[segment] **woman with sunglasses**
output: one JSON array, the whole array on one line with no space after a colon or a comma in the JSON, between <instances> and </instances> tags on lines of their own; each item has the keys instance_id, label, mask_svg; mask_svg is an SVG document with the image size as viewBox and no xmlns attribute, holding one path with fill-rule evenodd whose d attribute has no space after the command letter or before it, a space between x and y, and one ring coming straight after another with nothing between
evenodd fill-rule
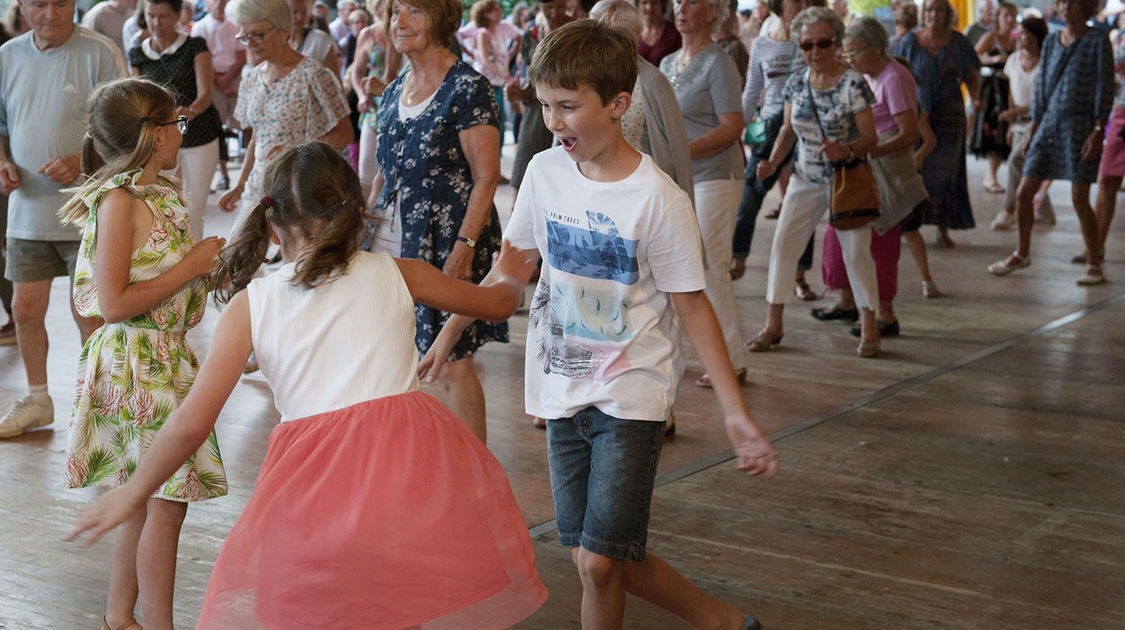
<instances>
[{"instance_id":1,"label":"woman with sunglasses","mask_svg":"<svg viewBox=\"0 0 1125 630\"><path fill-rule=\"evenodd\" d=\"M879 21L871 17L857 17L846 30L843 46L843 57L850 66L864 74L875 96L875 103L872 108L879 143L868 155L879 191L880 217L871 224L871 252L875 264L878 289L877 326L881 337L898 336L900 327L892 304L897 292L901 237L909 232L916 234L920 226L919 216L930 204L923 181L916 168L913 149L920 135L917 111L916 85L910 70L887 55L888 36L886 30ZM822 273L826 287L841 290L834 310L840 312L855 311L856 307L839 243L839 232L830 227L825 232L822 260ZM858 337L861 331L858 325L850 332ZM928 277L928 269L923 267L924 277ZM925 249L920 236L917 241Z\"/></svg>"},{"instance_id":2,"label":"woman with sunglasses","mask_svg":"<svg viewBox=\"0 0 1125 630\"><path fill-rule=\"evenodd\" d=\"M240 86L234 117L246 128L253 128L253 138L249 144L237 184L219 199L219 208L227 213L239 209L233 232L237 231L244 216L257 205L262 195L262 180L267 164L287 148L318 139L342 151L353 138L348 115L350 110L337 77L319 61L302 55L289 45L288 38L293 26L293 15L285 0L238 0L231 9L231 17L241 30L238 39L246 45L248 71Z\"/></svg>"},{"instance_id":3,"label":"woman with sunglasses","mask_svg":"<svg viewBox=\"0 0 1125 630\"><path fill-rule=\"evenodd\" d=\"M189 210L189 223L193 237L197 240L203 238L203 219L211 182L219 160L219 144L223 124L212 102L213 71L210 52L204 39L186 35L177 28L183 0L145 0L143 11L150 36L128 52L128 56L133 76L146 78L163 86L176 96L178 116L185 117L187 123L179 156L178 169Z\"/></svg>"},{"instance_id":4,"label":"woman with sunglasses","mask_svg":"<svg viewBox=\"0 0 1125 630\"><path fill-rule=\"evenodd\" d=\"M769 158L759 163L757 173L760 180L770 177L796 144L796 159L774 236L770 258L766 297L768 304L766 326L750 343L750 351L765 351L782 340L784 307L793 289L792 270L806 242L829 207L833 181L833 163L864 156L877 147L878 140L872 106L876 101L862 74L838 61L838 48L844 34L844 24L836 13L824 7L809 7L796 16L791 27L808 68L791 76L782 93L785 102L782 128ZM857 229L838 233L847 274L854 291L856 304L861 310L861 343L856 351L860 357L875 357L881 344L874 313L878 298L875 266L871 253L871 229Z\"/></svg>"},{"instance_id":5,"label":"woman with sunglasses","mask_svg":"<svg viewBox=\"0 0 1125 630\"><path fill-rule=\"evenodd\" d=\"M921 170L929 194L934 203L934 211L924 218L924 222L937 224L939 231L938 244L942 247L953 247L954 243L947 232L951 229L969 229L975 227L968 191L966 165L966 118L961 88L965 84L972 101L974 111L982 111L979 96L979 57L966 37L952 28L954 17L949 0L926 0L923 6L923 27L903 36L893 53L909 60L918 88L918 99L923 112L929 114L929 121L937 140L937 146L925 159Z\"/></svg>"}]
</instances>

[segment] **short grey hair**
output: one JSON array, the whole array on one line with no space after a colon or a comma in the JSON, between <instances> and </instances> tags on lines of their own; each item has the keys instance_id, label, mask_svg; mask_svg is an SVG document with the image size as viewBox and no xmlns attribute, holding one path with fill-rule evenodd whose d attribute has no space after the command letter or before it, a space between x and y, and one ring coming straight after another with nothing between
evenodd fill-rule
<instances>
[{"instance_id":1,"label":"short grey hair","mask_svg":"<svg viewBox=\"0 0 1125 630\"><path fill-rule=\"evenodd\" d=\"M627 32L637 40L643 28L643 17L639 9L629 0L599 0L590 11L589 18L596 20L621 29Z\"/></svg>"},{"instance_id":2,"label":"short grey hair","mask_svg":"<svg viewBox=\"0 0 1125 630\"><path fill-rule=\"evenodd\" d=\"M287 35L292 32L292 13L286 0L235 0L234 4L228 9L229 15L234 22L240 25L265 21L270 23L276 29Z\"/></svg>"},{"instance_id":3,"label":"short grey hair","mask_svg":"<svg viewBox=\"0 0 1125 630\"><path fill-rule=\"evenodd\" d=\"M825 23L832 27L836 44L838 45L842 42L845 32L845 27L839 15L829 8L820 6L811 6L801 11L793 20L790 26L791 40L799 42L804 29L812 24Z\"/></svg>"},{"instance_id":4,"label":"short grey hair","mask_svg":"<svg viewBox=\"0 0 1125 630\"><path fill-rule=\"evenodd\" d=\"M854 39L862 41L871 47L879 51L885 51L889 44L889 38L885 28L877 19L869 16L862 16L853 19L851 23L847 28L844 37L846 39Z\"/></svg>"},{"instance_id":5,"label":"short grey hair","mask_svg":"<svg viewBox=\"0 0 1125 630\"><path fill-rule=\"evenodd\" d=\"M720 32L724 24L730 15L730 11L729 0L701 0L708 4L713 10L714 16L709 25L709 33L714 34ZM677 3L682 3L688 0L673 0Z\"/></svg>"},{"instance_id":6,"label":"short grey hair","mask_svg":"<svg viewBox=\"0 0 1125 630\"><path fill-rule=\"evenodd\" d=\"M336 5L337 10L342 9L346 5L351 5L354 9L359 7L358 1L354 0L337 0Z\"/></svg>"}]
</instances>

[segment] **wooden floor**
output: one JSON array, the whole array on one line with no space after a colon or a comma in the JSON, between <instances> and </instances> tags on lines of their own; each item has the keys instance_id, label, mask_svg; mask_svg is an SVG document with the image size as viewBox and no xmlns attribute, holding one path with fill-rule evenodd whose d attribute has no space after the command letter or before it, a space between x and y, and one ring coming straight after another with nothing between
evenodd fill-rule
<instances>
[{"instance_id":1,"label":"wooden floor","mask_svg":"<svg viewBox=\"0 0 1125 630\"><path fill-rule=\"evenodd\" d=\"M846 326L819 323L808 316L809 303L791 302L783 346L753 357L744 397L777 443L784 465L776 480L748 479L732 470L713 395L692 385L700 366L689 348L687 377L677 407L680 428L665 448L653 509L649 547L711 592L757 615L770 630L1060 628L1089 630L1125 628L1125 317L1125 258L1120 220L1109 244L1108 285L1082 289L1073 282L1082 270L1067 260L1082 247L1065 182L1051 189L1061 216L1055 228L1036 228L1033 266L1001 280L987 274L984 267L1013 249L1016 236L987 229L1002 197L981 192L982 164L970 162L977 230L955 233L956 249L930 251L934 275L945 297L924 301L917 272L904 251L897 304L903 335L885 341L882 359L857 360ZM103 612L111 543L84 549L58 542L77 510L95 492L64 490L62 475L78 339L65 307L66 286L56 282L50 313L50 384L58 419L53 426L0 444L0 629L97 629ZM552 595L540 611L516 627L531 630L578 628L579 585L567 553L556 544L543 438L522 413L523 313L512 319L513 343L488 345L478 356L489 408L490 446L508 472L537 549L539 570ZM181 543L176 602L178 627L192 628L207 578L223 539L248 497L276 414L262 378L249 375L237 388L218 424L232 495L190 508ZM766 254L775 223L761 219L748 272L736 286L745 331L752 334L763 322ZM16 347L0 348L0 406L24 394L24 378ZM629 600L627 629L688 627L645 602ZM191 338L205 355L216 316L211 312ZM207 231L225 234L230 219L211 210Z\"/></svg>"}]
</instances>

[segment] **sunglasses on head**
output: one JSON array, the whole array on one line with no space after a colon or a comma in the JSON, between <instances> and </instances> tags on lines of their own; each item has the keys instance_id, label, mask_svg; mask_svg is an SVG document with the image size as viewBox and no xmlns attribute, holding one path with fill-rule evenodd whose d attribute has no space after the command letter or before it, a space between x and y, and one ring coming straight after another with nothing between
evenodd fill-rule
<instances>
[{"instance_id":1,"label":"sunglasses on head","mask_svg":"<svg viewBox=\"0 0 1125 630\"><path fill-rule=\"evenodd\" d=\"M802 51L812 51L814 47L822 49L827 49L835 44L835 40L829 39L813 41L808 40L800 42L799 47Z\"/></svg>"}]
</instances>

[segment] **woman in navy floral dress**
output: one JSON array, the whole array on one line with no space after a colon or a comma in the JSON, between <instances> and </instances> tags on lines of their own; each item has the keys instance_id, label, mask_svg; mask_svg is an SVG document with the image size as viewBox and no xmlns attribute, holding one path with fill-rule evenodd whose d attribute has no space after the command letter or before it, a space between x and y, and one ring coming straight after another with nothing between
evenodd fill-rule
<instances>
[{"instance_id":1,"label":"woman in navy floral dress","mask_svg":"<svg viewBox=\"0 0 1125 630\"><path fill-rule=\"evenodd\" d=\"M499 251L502 234L498 215L492 200L499 178L500 131L498 110L489 81L449 52L445 45L460 24L462 8L459 0L446 0L416 4L408 0L388 2L388 23L396 48L410 61L410 70L388 85L375 121L379 138L376 156L380 171L372 185L373 212L382 217L367 245L369 249L385 249L398 256L423 260L458 278L478 283L489 272L492 253ZM487 341L508 341L507 325L477 321L463 333L439 379L450 396L449 405L483 441L486 436L483 392L472 362L472 354ZM420 304L416 308L416 344L421 355L427 351L449 315Z\"/></svg>"},{"instance_id":2,"label":"woman in navy floral dress","mask_svg":"<svg viewBox=\"0 0 1125 630\"><path fill-rule=\"evenodd\" d=\"M1087 272L1076 281L1081 285L1097 285L1105 282L1101 264L1097 220L1089 200L1090 185L1096 181L1105 137L1105 127L1112 109L1115 89L1113 51L1108 35L1087 25L1087 21L1098 12L1098 0L1063 0L1059 10L1066 23L1063 31L1049 34L1044 43L1031 111L1032 124L1024 147L1013 147L1026 153L1026 157L1016 205L1019 233L1018 247L1010 256L989 266L989 271L995 275L1003 275L1030 265L1030 240L1034 220L1033 199L1042 181L1062 179L1071 181L1072 201L1079 220L1086 249Z\"/></svg>"}]
</instances>

